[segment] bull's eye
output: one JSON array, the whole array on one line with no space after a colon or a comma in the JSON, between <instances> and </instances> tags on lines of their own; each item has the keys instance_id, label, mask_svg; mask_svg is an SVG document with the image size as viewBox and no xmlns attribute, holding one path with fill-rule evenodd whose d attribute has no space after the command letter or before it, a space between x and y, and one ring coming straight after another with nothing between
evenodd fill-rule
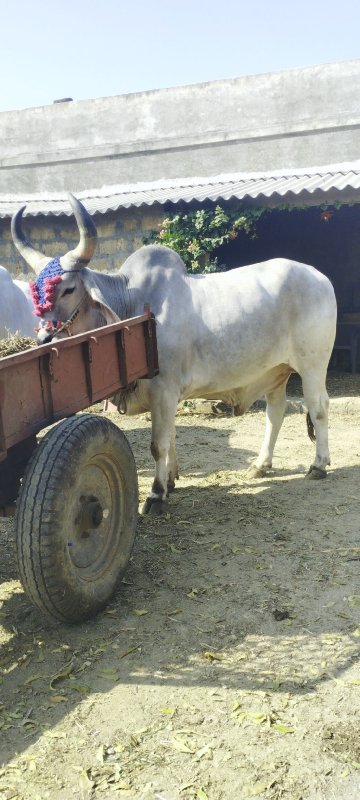
<instances>
[{"instance_id":1,"label":"bull's eye","mask_svg":"<svg viewBox=\"0 0 360 800\"><path fill-rule=\"evenodd\" d=\"M67 288L63 291L62 296L63 298L65 295L69 295L71 294L75 291L75 287L71 287Z\"/></svg>"}]
</instances>

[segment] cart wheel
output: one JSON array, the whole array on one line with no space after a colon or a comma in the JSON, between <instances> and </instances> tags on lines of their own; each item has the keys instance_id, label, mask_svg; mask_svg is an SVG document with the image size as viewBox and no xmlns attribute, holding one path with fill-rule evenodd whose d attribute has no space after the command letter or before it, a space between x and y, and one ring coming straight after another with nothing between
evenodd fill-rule
<instances>
[{"instance_id":1,"label":"cart wheel","mask_svg":"<svg viewBox=\"0 0 360 800\"><path fill-rule=\"evenodd\" d=\"M16 530L18 570L24 589L32 601L49 615L63 621L78 622L93 616L107 604L127 566L134 541L138 509L138 492L136 468L130 445L121 430L107 419L90 414L68 418L49 431L41 442L25 473L19 497L15 522Z\"/></svg>"}]
</instances>

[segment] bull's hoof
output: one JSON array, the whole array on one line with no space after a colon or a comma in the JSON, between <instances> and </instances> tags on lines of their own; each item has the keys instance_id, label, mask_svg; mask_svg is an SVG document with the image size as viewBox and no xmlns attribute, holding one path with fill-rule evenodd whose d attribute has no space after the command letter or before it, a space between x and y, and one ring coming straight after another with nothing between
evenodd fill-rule
<instances>
[{"instance_id":1,"label":"bull's hoof","mask_svg":"<svg viewBox=\"0 0 360 800\"><path fill-rule=\"evenodd\" d=\"M159 516L163 514L165 509L164 506L165 506L164 501L158 498L154 497L148 497L145 502L142 508L142 514L145 515Z\"/></svg>"},{"instance_id":2,"label":"bull's hoof","mask_svg":"<svg viewBox=\"0 0 360 800\"><path fill-rule=\"evenodd\" d=\"M220 401L220 402L215 403L211 403L211 409L213 414L218 416L229 415L233 416L234 412L232 406L231 406L226 403Z\"/></svg>"},{"instance_id":3,"label":"bull's hoof","mask_svg":"<svg viewBox=\"0 0 360 800\"><path fill-rule=\"evenodd\" d=\"M245 471L245 475L246 479L253 479L265 477L269 469L269 467L258 467L254 465L252 465Z\"/></svg>"},{"instance_id":4,"label":"bull's hoof","mask_svg":"<svg viewBox=\"0 0 360 800\"><path fill-rule=\"evenodd\" d=\"M175 481L168 481L167 486L167 492L168 494L172 493L175 489Z\"/></svg>"},{"instance_id":5,"label":"bull's hoof","mask_svg":"<svg viewBox=\"0 0 360 800\"><path fill-rule=\"evenodd\" d=\"M327 477L327 473L324 469L316 467L317 466L312 465L309 470L305 477L310 480L318 480L323 479Z\"/></svg>"}]
</instances>

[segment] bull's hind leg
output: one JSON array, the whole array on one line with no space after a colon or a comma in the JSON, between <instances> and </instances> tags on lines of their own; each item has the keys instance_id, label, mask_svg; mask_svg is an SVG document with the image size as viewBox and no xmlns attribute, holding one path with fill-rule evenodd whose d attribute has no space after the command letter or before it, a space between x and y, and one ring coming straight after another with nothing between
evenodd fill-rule
<instances>
[{"instance_id":1,"label":"bull's hind leg","mask_svg":"<svg viewBox=\"0 0 360 800\"><path fill-rule=\"evenodd\" d=\"M330 464L330 457L328 443L328 416L329 400L325 383L325 374L311 373L308 372L302 376L303 391L305 404L307 408L314 428L316 443L316 450L315 459L311 466L307 475L311 479L326 478L326 466Z\"/></svg>"},{"instance_id":2,"label":"bull's hind leg","mask_svg":"<svg viewBox=\"0 0 360 800\"><path fill-rule=\"evenodd\" d=\"M258 477L263 477L272 466L272 461L275 444L284 418L286 403L286 390L287 379L278 387L266 394L266 420L264 437L259 454L255 462L247 471L247 476L251 478Z\"/></svg>"}]
</instances>

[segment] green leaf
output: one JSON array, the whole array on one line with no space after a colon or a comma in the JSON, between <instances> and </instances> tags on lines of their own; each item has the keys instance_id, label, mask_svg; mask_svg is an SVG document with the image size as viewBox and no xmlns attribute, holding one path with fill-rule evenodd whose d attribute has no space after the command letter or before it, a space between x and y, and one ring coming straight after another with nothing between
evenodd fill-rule
<instances>
[{"instance_id":1,"label":"green leaf","mask_svg":"<svg viewBox=\"0 0 360 800\"><path fill-rule=\"evenodd\" d=\"M360 595L350 595L347 599L350 605L355 606L360 606Z\"/></svg>"},{"instance_id":2,"label":"green leaf","mask_svg":"<svg viewBox=\"0 0 360 800\"><path fill-rule=\"evenodd\" d=\"M65 702L67 699L67 697L63 695L54 695L50 697L50 702L54 703L58 703Z\"/></svg>"},{"instance_id":3,"label":"green leaf","mask_svg":"<svg viewBox=\"0 0 360 800\"><path fill-rule=\"evenodd\" d=\"M25 679L24 686L26 686L37 680L44 679L44 675L37 673L38 674L34 674L30 675L26 680Z\"/></svg>"},{"instance_id":4,"label":"green leaf","mask_svg":"<svg viewBox=\"0 0 360 800\"><path fill-rule=\"evenodd\" d=\"M176 750L180 752L192 754L196 751L189 746L189 744L186 740L181 738L177 736L175 736L171 742L171 746Z\"/></svg>"},{"instance_id":5,"label":"green leaf","mask_svg":"<svg viewBox=\"0 0 360 800\"><path fill-rule=\"evenodd\" d=\"M58 672L54 674L50 680L50 688L52 689L60 682L69 678L74 671L75 667L75 660L73 656L72 656L68 663L63 666Z\"/></svg>"},{"instance_id":6,"label":"green leaf","mask_svg":"<svg viewBox=\"0 0 360 800\"><path fill-rule=\"evenodd\" d=\"M253 797L258 796L264 793L268 789L268 784L262 783L257 783L253 784L248 784L243 787L243 797Z\"/></svg>"},{"instance_id":7,"label":"green leaf","mask_svg":"<svg viewBox=\"0 0 360 800\"><path fill-rule=\"evenodd\" d=\"M257 723L260 724L264 723L267 719L267 715L266 713L258 712L254 712L248 711L247 713L247 717Z\"/></svg>"},{"instance_id":8,"label":"green leaf","mask_svg":"<svg viewBox=\"0 0 360 800\"><path fill-rule=\"evenodd\" d=\"M130 648L129 648L117 656L118 660L119 660L127 656L137 650L139 650L139 645L136 645Z\"/></svg>"},{"instance_id":9,"label":"green leaf","mask_svg":"<svg viewBox=\"0 0 360 800\"><path fill-rule=\"evenodd\" d=\"M203 658L207 660L211 663L214 661L221 661L223 658L222 654L211 651L204 651L202 654Z\"/></svg>"},{"instance_id":10,"label":"green leaf","mask_svg":"<svg viewBox=\"0 0 360 800\"><path fill-rule=\"evenodd\" d=\"M271 729L276 731L283 735L294 733L294 728L290 726L279 723L274 723L272 724L271 725Z\"/></svg>"},{"instance_id":11,"label":"green leaf","mask_svg":"<svg viewBox=\"0 0 360 800\"><path fill-rule=\"evenodd\" d=\"M115 682L119 680L119 673L114 670L108 669L106 669L102 671L97 673L98 677L100 677L106 680Z\"/></svg>"}]
</instances>

